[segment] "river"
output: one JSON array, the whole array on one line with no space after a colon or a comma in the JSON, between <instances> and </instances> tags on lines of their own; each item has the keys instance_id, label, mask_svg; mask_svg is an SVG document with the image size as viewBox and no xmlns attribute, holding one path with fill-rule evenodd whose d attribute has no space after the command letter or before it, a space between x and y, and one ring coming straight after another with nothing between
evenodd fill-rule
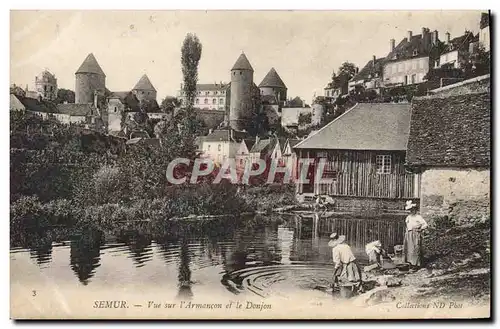
<instances>
[{"instance_id":1,"label":"river","mask_svg":"<svg viewBox=\"0 0 500 329\"><path fill-rule=\"evenodd\" d=\"M35 297L45 293L54 296L71 290L76 297L84 292L88 295L106 291L114 293L161 292L167 299L192 299L200 296L223 295L229 297L244 294L266 298L270 296L285 296L305 292L316 292L330 284L332 272L331 250L327 245L330 233L335 232L345 235L361 265L367 263L363 245L378 238L389 250L396 244L402 244L404 223L402 219L377 219L303 218L288 215L284 215L273 219L264 221L254 218L250 221L243 219L237 223L229 225L222 223L218 226L194 232L149 234L126 230L114 236L91 229L77 233L55 233L51 231L18 237L10 242L11 293Z\"/></svg>"}]
</instances>

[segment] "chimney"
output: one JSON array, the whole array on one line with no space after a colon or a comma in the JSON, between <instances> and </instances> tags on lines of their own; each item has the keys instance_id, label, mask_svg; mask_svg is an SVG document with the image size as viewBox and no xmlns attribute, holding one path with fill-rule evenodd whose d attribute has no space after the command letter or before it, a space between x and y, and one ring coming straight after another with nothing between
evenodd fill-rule
<instances>
[{"instance_id":1,"label":"chimney","mask_svg":"<svg viewBox=\"0 0 500 329\"><path fill-rule=\"evenodd\" d=\"M450 42L450 34L451 33L447 32L445 34L445 44L449 44Z\"/></svg>"},{"instance_id":2,"label":"chimney","mask_svg":"<svg viewBox=\"0 0 500 329\"><path fill-rule=\"evenodd\" d=\"M255 140L255 144L259 143L259 139L260 140L258 135L257 135Z\"/></svg>"},{"instance_id":3,"label":"chimney","mask_svg":"<svg viewBox=\"0 0 500 329\"><path fill-rule=\"evenodd\" d=\"M436 45L438 41L438 31L436 30L434 30L431 36L431 41L432 45Z\"/></svg>"},{"instance_id":4,"label":"chimney","mask_svg":"<svg viewBox=\"0 0 500 329\"><path fill-rule=\"evenodd\" d=\"M374 54L373 56L373 64L374 66L376 61L376 57Z\"/></svg>"},{"instance_id":5,"label":"chimney","mask_svg":"<svg viewBox=\"0 0 500 329\"><path fill-rule=\"evenodd\" d=\"M407 34L407 41L410 42L412 37L412 31L408 31Z\"/></svg>"},{"instance_id":6,"label":"chimney","mask_svg":"<svg viewBox=\"0 0 500 329\"><path fill-rule=\"evenodd\" d=\"M390 50L391 52L394 51L395 47L395 39L390 39Z\"/></svg>"}]
</instances>

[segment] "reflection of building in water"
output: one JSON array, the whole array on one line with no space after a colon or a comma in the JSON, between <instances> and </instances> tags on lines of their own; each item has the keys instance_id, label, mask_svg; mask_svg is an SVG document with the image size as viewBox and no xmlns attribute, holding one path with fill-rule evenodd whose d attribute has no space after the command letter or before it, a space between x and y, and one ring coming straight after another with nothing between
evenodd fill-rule
<instances>
[{"instance_id":1,"label":"reflection of building in water","mask_svg":"<svg viewBox=\"0 0 500 329\"><path fill-rule=\"evenodd\" d=\"M143 235L137 234L131 234L120 237L120 240L125 243L130 251L133 260L136 267L140 267L144 266L146 262L151 260L153 255L152 252L151 242L151 238Z\"/></svg>"},{"instance_id":2,"label":"reflection of building in water","mask_svg":"<svg viewBox=\"0 0 500 329\"><path fill-rule=\"evenodd\" d=\"M101 245L104 239L101 232L92 230L90 230L82 233L82 234L71 239L70 248L70 266L77 276L80 282L87 286L89 280L94 274L95 269L100 266L100 251Z\"/></svg>"},{"instance_id":3,"label":"reflection of building in water","mask_svg":"<svg viewBox=\"0 0 500 329\"><path fill-rule=\"evenodd\" d=\"M290 258L294 240L294 230L292 229L281 226L278 227L277 236L278 242L280 246L281 252L281 263L284 264L290 264L291 262Z\"/></svg>"},{"instance_id":4,"label":"reflection of building in water","mask_svg":"<svg viewBox=\"0 0 500 329\"><path fill-rule=\"evenodd\" d=\"M191 288L191 272L190 265L191 259L189 251L188 244L186 239L182 238L180 243L179 264L178 281L179 279L179 288L177 298L184 299L191 299L193 295Z\"/></svg>"},{"instance_id":5,"label":"reflection of building in water","mask_svg":"<svg viewBox=\"0 0 500 329\"><path fill-rule=\"evenodd\" d=\"M380 240L384 246L390 249L395 245L402 244L403 240L404 226L404 216L400 219L327 219L320 222L319 231L326 233L336 232L343 235L346 235L347 242L354 248L363 250L366 244L375 240Z\"/></svg>"},{"instance_id":6,"label":"reflection of building in water","mask_svg":"<svg viewBox=\"0 0 500 329\"><path fill-rule=\"evenodd\" d=\"M319 222L320 218L319 214L315 213L313 218L312 231L312 248L318 250L319 248Z\"/></svg>"}]
</instances>

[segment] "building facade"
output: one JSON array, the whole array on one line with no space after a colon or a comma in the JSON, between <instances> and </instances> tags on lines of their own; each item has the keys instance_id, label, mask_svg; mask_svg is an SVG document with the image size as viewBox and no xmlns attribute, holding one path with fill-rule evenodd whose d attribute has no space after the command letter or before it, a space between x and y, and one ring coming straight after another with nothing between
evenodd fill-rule
<instances>
[{"instance_id":1,"label":"building facade","mask_svg":"<svg viewBox=\"0 0 500 329\"><path fill-rule=\"evenodd\" d=\"M92 53L91 52L85 59L75 74L75 104L89 104L94 102L94 98L95 92L101 95L105 95L105 80L106 76Z\"/></svg>"},{"instance_id":2,"label":"building facade","mask_svg":"<svg viewBox=\"0 0 500 329\"><path fill-rule=\"evenodd\" d=\"M47 100L51 101L57 99L57 80L55 76L51 73L49 71L45 70L35 77L35 85L37 97L41 97L43 100Z\"/></svg>"},{"instance_id":3,"label":"building facade","mask_svg":"<svg viewBox=\"0 0 500 329\"><path fill-rule=\"evenodd\" d=\"M281 105L287 100L287 88L283 81L279 75L276 71L275 68L271 68L271 69L266 75L258 87L259 87L261 96L265 96L270 95L275 96L278 101L278 104Z\"/></svg>"},{"instance_id":4,"label":"building facade","mask_svg":"<svg viewBox=\"0 0 500 329\"><path fill-rule=\"evenodd\" d=\"M412 119L408 143L407 163L411 171L421 174L420 210L423 216L431 221L438 217L448 216L459 224L490 218L490 207L491 125L490 121L491 111L490 92L474 92L451 95L438 94L414 99L412 103ZM463 127L467 127L467 133L463 134Z\"/></svg>"},{"instance_id":5,"label":"building facade","mask_svg":"<svg viewBox=\"0 0 500 329\"><path fill-rule=\"evenodd\" d=\"M254 105L254 84L253 79L254 71L246 56L242 53L233 66L231 70L231 88L229 118L229 123L231 128L237 131L242 131L246 126L250 115L252 114Z\"/></svg>"},{"instance_id":6,"label":"building facade","mask_svg":"<svg viewBox=\"0 0 500 329\"><path fill-rule=\"evenodd\" d=\"M317 194L338 197L389 199L396 200L400 203L407 199L417 198L419 189L419 179L417 174L407 173L404 166L406 149L410 120L410 106L406 104L374 103L359 103L321 129L293 147L297 155L297 171L307 173L307 181L296 184L298 194L313 195ZM303 161L312 161L309 166ZM322 172L318 170L324 165Z\"/></svg>"},{"instance_id":7,"label":"building facade","mask_svg":"<svg viewBox=\"0 0 500 329\"><path fill-rule=\"evenodd\" d=\"M486 52L490 51L490 17L489 13L482 13L481 15L480 24L479 41L482 46Z\"/></svg>"},{"instance_id":8,"label":"building facade","mask_svg":"<svg viewBox=\"0 0 500 329\"><path fill-rule=\"evenodd\" d=\"M146 74L144 74L136 84L132 90L132 91L140 102L145 100L146 101L156 101L157 99L157 92L155 88Z\"/></svg>"},{"instance_id":9,"label":"building facade","mask_svg":"<svg viewBox=\"0 0 500 329\"><path fill-rule=\"evenodd\" d=\"M209 110L228 111L230 104L230 84L223 83L205 84L197 84L197 89L193 107L197 109L204 110ZM182 89L183 85L181 83L181 90L178 91L178 98L181 104L181 106L185 106L187 103L187 98L184 91Z\"/></svg>"}]
</instances>

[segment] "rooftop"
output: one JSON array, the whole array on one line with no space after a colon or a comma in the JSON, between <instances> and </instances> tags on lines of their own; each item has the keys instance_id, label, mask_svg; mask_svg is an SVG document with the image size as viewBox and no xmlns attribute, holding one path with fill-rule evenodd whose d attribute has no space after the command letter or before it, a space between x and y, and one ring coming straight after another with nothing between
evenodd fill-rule
<instances>
[{"instance_id":1,"label":"rooftop","mask_svg":"<svg viewBox=\"0 0 500 329\"><path fill-rule=\"evenodd\" d=\"M250 63L244 53L242 53L237 60L233 66L231 70L248 70L253 72L254 71Z\"/></svg>"},{"instance_id":2,"label":"rooftop","mask_svg":"<svg viewBox=\"0 0 500 329\"><path fill-rule=\"evenodd\" d=\"M301 149L333 149L356 150L382 150L389 151L406 150L410 120L410 104L374 103L359 103L309 137L297 144L294 148Z\"/></svg>"},{"instance_id":3,"label":"rooftop","mask_svg":"<svg viewBox=\"0 0 500 329\"><path fill-rule=\"evenodd\" d=\"M271 69L266 75L258 87L274 87L287 89L287 88L283 81L274 68L271 68Z\"/></svg>"},{"instance_id":4,"label":"rooftop","mask_svg":"<svg viewBox=\"0 0 500 329\"><path fill-rule=\"evenodd\" d=\"M90 53L85 59L75 74L82 73L92 73L101 75L105 76L105 75L102 69L98 63L96 59L92 53Z\"/></svg>"},{"instance_id":5,"label":"rooftop","mask_svg":"<svg viewBox=\"0 0 500 329\"><path fill-rule=\"evenodd\" d=\"M408 142L407 161L410 166L447 166L451 167L490 166L491 148L490 138L491 134L491 97L489 92L481 92L441 97L440 95L414 98L412 102L412 117Z\"/></svg>"},{"instance_id":6,"label":"rooftop","mask_svg":"<svg viewBox=\"0 0 500 329\"><path fill-rule=\"evenodd\" d=\"M367 62L367 64L353 77L352 81L371 79L370 75L373 77L375 73L379 73L380 77L383 71L383 65L387 59L383 58L376 58L374 63L373 59Z\"/></svg>"},{"instance_id":7,"label":"rooftop","mask_svg":"<svg viewBox=\"0 0 500 329\"><path fill-rule=\"evenodd\" d=\"M133 89L134 90L141 90L156 91L150 80L146 74L144 74L136 84Z\"/></svg>"}]
</instances>

